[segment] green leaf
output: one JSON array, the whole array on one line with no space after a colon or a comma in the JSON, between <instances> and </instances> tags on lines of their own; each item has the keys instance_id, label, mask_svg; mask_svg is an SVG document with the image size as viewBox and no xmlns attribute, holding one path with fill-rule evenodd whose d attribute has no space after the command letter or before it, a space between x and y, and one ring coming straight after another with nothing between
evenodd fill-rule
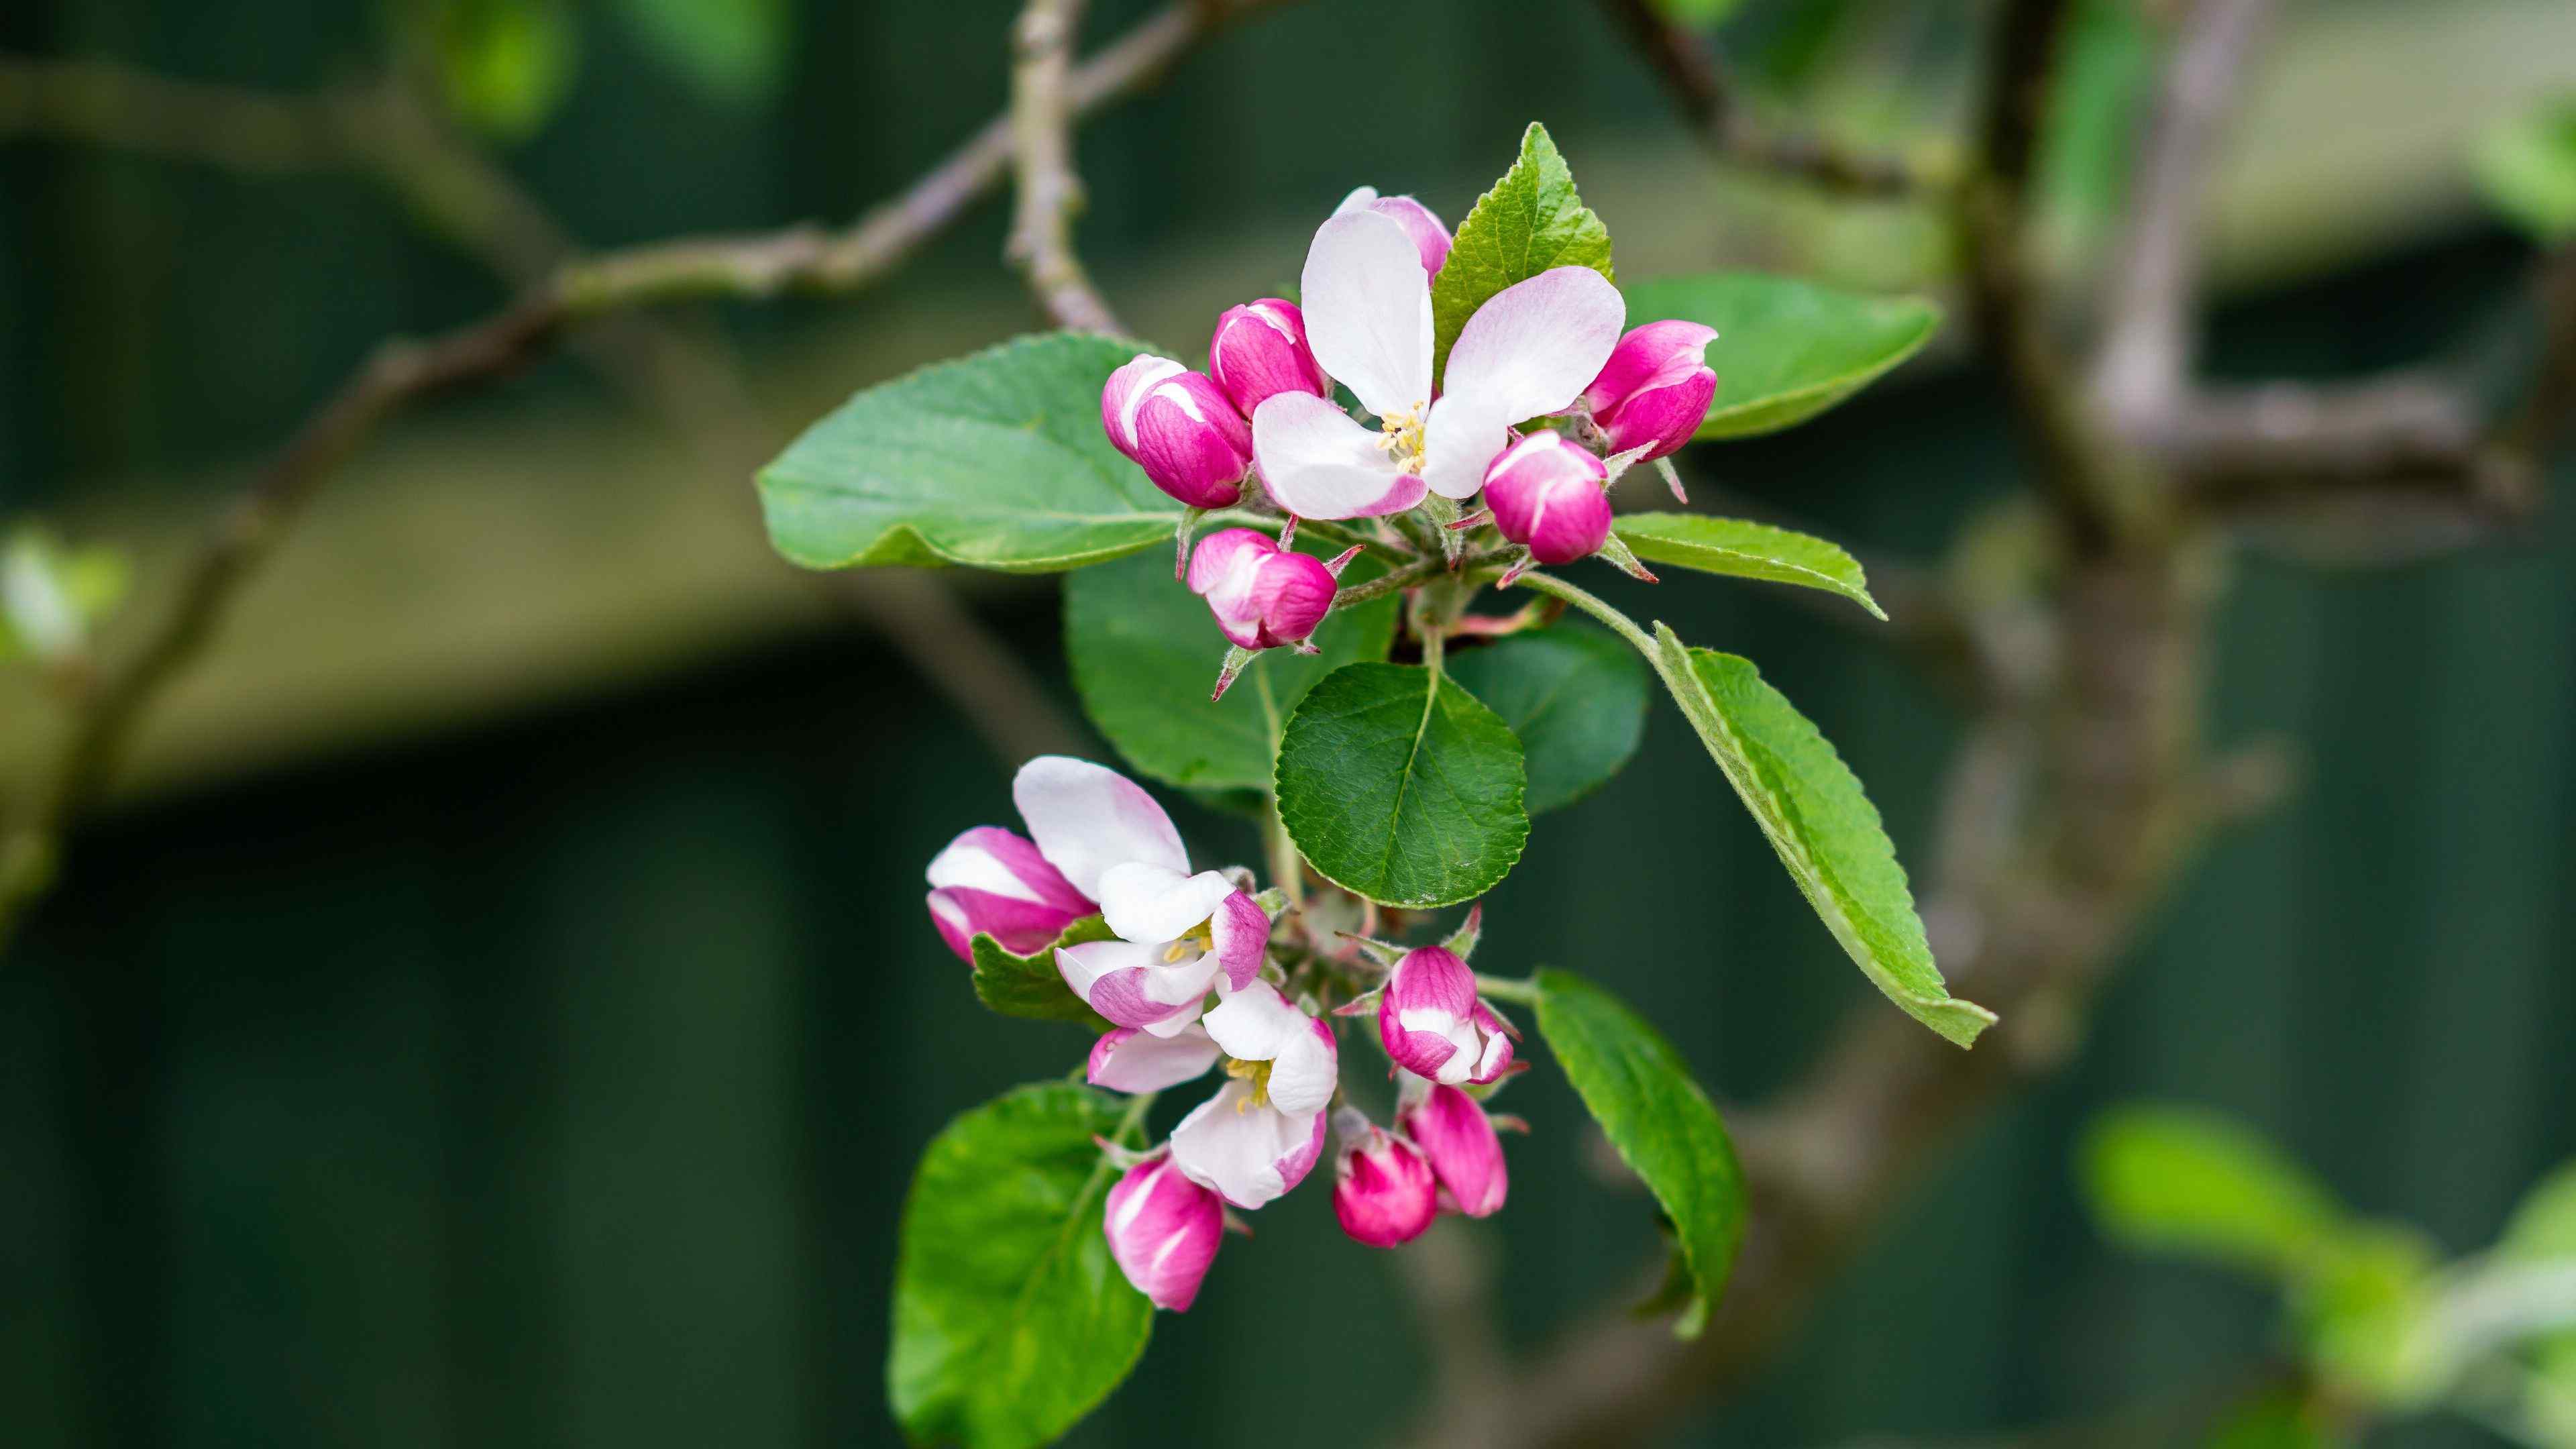
<instances>
[{"instance_id":1,"label":"green leaf","mask_svg":"<svg viewBox=\"0 0 2576 1449\"><path fill-rule=\"evenodd\" d=\"M1673 1225L1679 1248L1697 1288L1675 1331L1695 1338L1724 1287L1744 1234L1747 1209L1743 1178L1721 1118L1676 1050L1655 1028L1608 992L1578 976L1552 969L1538 973L1537 1023L1570 1082L1621 1157L1647 1185Z\"/></svg>"},{"instance_id":2,"label":"green leaf","mask_svg":"<svg viewBox=\"0 0 2576 1449\"><path fill-rule=\"evenodd\" d=\"M436 14L434 39L441 80L449 106L471 126L502 139L517 140L536 134L568 94L577 64L578 24L568 7L557 0L447 0Z\"/></svg>"},{"instance_id":3,"label":"green leaf","mask_svg":"<svg viewBox=\"0 0 2576 1449\"><path fill-rule=\"evenodd\" d=\"M1221 702L1208 699L1226 646L1204 601L1175 579L1169 554L1152 551L1080 573L1066 582L1065 630L1074 684L1088 715L1127 761L1146 775L1183 788L1267 790L1274 777L1277 739L1287 717L1315 682L1346 662L1384 659L1391 643L1398 600L1394 595L1329 615L1312 639L1320 653L1306 657L1286 648L1263 651L1247 666ZM1345 571L1345 583L1374 577L1379 569L1363 557ZM1310 541L1307 552L1328 551Z\"/></svg>"},{"instance_id":4,"label":"green leaf","mask_svg":"<svg viewBox=\"0 0 2576 1449\"><path fill-rule=\"evenodd\" d=\"M1456 229L1448 257L1432 283L1437 368L1444 369L1446 358L1468 318L1497 292L1556 267L1587 266L1614 280L1609 233L1596 214L1581 204L1570 170L1543 126L1534 122L1526 129L1517 162L1477 203Z\"/></svg>"},{"instance_id":5,"label":"green leaf","mask_svg":"<svg viewBox=\"0 0 2576 1449\"><path fill-rule=\"evenodd\" d=\"M1746 272L1722 272L1651 279L1625 287L1630 323L1677 318L1703 323L1719 333L1706 355L1719 380L1712 406L1697 435L1703 439L1743 437L1774 431L1805 421L1839 403L1919 350L1933 336L1942 315L1936 303L1917 296L1860 296L1789 278Z\"/></svg>"},{"instance_id":6,"label":"green leaf","mask_svg":"<svg viewBox=\"0 0 2576 1449\"><path fill-rule=\"evenodd\" d=\"M617 8L638 37L694 85L720 101L737 105L760 100L774 93L783 68L791 21L787 0L618 0Z\"/></svg>"},{"instance_id":7,"label":"green leaf","mask_svg":"<svg viewBox=\"0 0 2576 1449\"><path fill-rule=\"evenodd\" d=\"M2576 92L2554 97L2493 126L2481 137L2473 158L2480 186L2494 207L2545 245L2576 236Z\"/></svg>"},{"instance_id":8,"label":"green leaf","mask_svg":"<svg viewBox=\"0 0 2576 1449\"><path fill-rule=\"evenodd\" d=\"M2576 1258L2576 1161L2561 1165L2527 1192L2515 1208L2497 1247L2498 1255L2517 1259Z\"/></svg>"},{"instance_id":9,"label":"green leaf","mask_svg":"<svg viewBox=\"0 0 2576 1449\"><path fill-rule=\"evenodd\" d=\"M893 1337L887 1371L889 1402L906 1435L917 1443L956 1442L978 1449L1017 1449L1051 1442L1096 1405L1132 1370L1150 1335L1152 1308L1126 1281L1109 1254L1100 1219L1112 1175L1093 1139L1116 1131L1121 1107L1114 1099L1068 1082L1024 1086L953 1120L925 1151L905 1206L894 1290Z\"/></svg>"},{"instance_id":10,"label":"green leaf","mask_svg":"<svg viewBox=\"0 0 2576 1449\"><path fill-rule=\"evenodd\" d=\"M971 940L973 984L977 997L996 1013L1020 1018L1076 1022L1096 1031L1110 1030L1110 1024L1079 998L1064 981L1053 957L1057 947L1114 939L1100 916L1092 915L1070 923L1055 941L1028 956L1015 955L988 934L979 933Z\"/></svg>"},{"instance_id":11,"label":"green leaf","mask_svg":"<svg viewBox=\"0 0 2576 1449\"><path fill-rule=\"evenodd\" d=\"M1475 898L1502 879L1521 855L1529 826L1523 805L1525 774L1521 746L1506 723L1459 685L1420 666L1357 662L1339 668L1311 689L1288 720L1278 758L1276 791L1281 817L1293 841L1315 869L1339 886L1383 903L1411 907L1442 907Z\"/></svg>"},{"instance_id":12,"label":"green leaf","mask_svg":"<svg viewBox=\"0 0 2576 1449\"><path fill-rule=\"evenodd\" d=\"M1723 20L1737 8L1739 0L1654 0L1655 8L1675 23L1696 28L1711 28Z\"/></svg>"},{"instance_id":13,"label":"green leaf","mask_svg":"<svg viewBox=\"0 0 2576 1449\"><path fill-rule=\"evenodd\" d=\"M1085 334L1057 333L1022 339L864 390L810 428L758 475L772 545L790 561L808 567L959 564L1014 572L1049 572L1106 561L1172 540L1183 511L1111 446L1099 422L1099 396L1109 374L1140 351L1140 344Z\"/></svg>"},{"instance_id":14,"label":"green leaf","mask_svg":"<svg viewBox=\"0 0 2576 1449\"><path fill-rule=\"evenodd\" d=\"M2222 1115L2188 1107L2137 1105L2111 1110L2091 1124L2080 1147L2079 1176L2084 1195L2106 1234L2135 1246L2183 1253L2278 1276L2302 1272L2345 1237L2350 1227L2346 1214L2322 1185L2251 1129Z\"/></svg>"},{"instance_id":15,"label":"green leaf","mask_svg":"<svg viewBox=\"0 0 2576 1449\"><path fill-rule=\"evenodd\" d=\"M1572 803L1613 777L1635 753L1651 695L1649 673L1635 652L1610 635L1584 625L1564 624L1550 629L1510 636L1489 647L1454 654L1447 665L1452 678L1500 716L1521 742L1527 775L1525 809L1531 816Z\"/></svg>"},{"instance_id":16,"label":"green leaf","mask_svg":"<svg viewBox=\"0 0 2576 1449\"><path fill-rule=\"evenodd\" d=\"M128 589L131 569L123 553L109 546L95 546L68 551L43 529L31 526L15 529L0 547L0 661L23 654L51 662L73 658L87 648L93 626L113 611Z\"/></svg>"},{"instance_id":17,"label":"green leaf","mask_svg":"<svg viewBox=\"0 0 2576 1449\"><path fill-rule=\"evenodd\" d=\"M1984 1008L1950 996L1928 946L1906 879L1875 808L1830 743L1743 658L1685 647L1668 627L1657 624L1659 672L1719 766L1816 912L1865 975L1898 1006L1955 1044L1969 1046L1996 1017Z\"/></svg>"},{"instance_id":18,"label":"green leaf","mask_svg":"<svg viewBox=\"0 0 2576 1449\"><path fill-rule=\"evenodd\" d=\"M1815 588L1839 594L1883 620L1887 617L1867 591L1863 568L1836 544L1806 534L1747 521L1684 513L1649 512L1622 515L1615 521L1616 533L1642 559L1703 571Z\"/></svg>"}]
</instances>

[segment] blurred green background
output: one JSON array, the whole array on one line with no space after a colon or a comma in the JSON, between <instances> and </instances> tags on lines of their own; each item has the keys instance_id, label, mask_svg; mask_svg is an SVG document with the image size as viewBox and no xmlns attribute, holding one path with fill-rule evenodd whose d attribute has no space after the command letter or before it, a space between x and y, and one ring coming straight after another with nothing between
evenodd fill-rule
<instances>
[{"instance_id":1,"label":"blurred green background","mask_svg":"<svg viewBox=\"0 0 2576 1449\"><path fill-rule=\"evenodd\" d=\"M957 1110L1079 1061L1078 1036L981 1013L920 909L921 866L959 828L1008 821L1008 767L856 617L767 554L747 478L705 468L652 416L568 361L402 422L357 460L144 741L126 806L80 838L68 881L0 969L0 1429L11 1445L891 1443L881 1379L895 1220L914 1155ZM2282 808L2223 837L2137 940L2073 1067L1998 1112L1887 1226L1758 1387L1678 1429L1677 1444L1828 1445L1874 1432L1935 1440L2101 1412L2226 1382L2279 1345L2272 1300L2257 1289L2107 1247L2075 1197L2070 1144L2104 1103L2153 1094L2237 1113L2285 1143L2355 1205L2465 1250L2490 1239L2519 1191L2576 1149L2576 534L2560 508L2538 530L2434 563L2329 564L2241 550L2214 662L2214 738L2294 740L2306 778ZM1714 173L1590 5L1314 0L1228 34L1083 134L1086 255L1138 329L1194 354L1219 308L1291 280L1308 230L1353 183L1414 191L1454 223L1535 115L1551 127L1634 276L1731 262L1894 288L1938 269L1937 232L1902 208L1840 206ZM437 330L498 306L507 290L359 176L253 175L17 135L0 108L0 507L136 550L146 600L185 531L386 332ZM2256 75L2213 202L2216 371L2339 376L2483 346L2529 252L2476 205L2466 156L2485 124L2576 75L2576 11L2560 0L2293 4ZM1010 4L768 0L675 35L688 4L588 0L527 56L439 70L506 169L589 246L847 216L904 185L1000 105ZM1761 1099L1869 997L1670 713L1656 713L1637 767L1541 828L1491 909L1482 966L1576 966L1669 1030L1721 1101ZM1076 1443L1302 1444L1399 1426L1427 1362L1388 1260L1344 1243L1313 1188L1266 1212ZM1929 557L2016 485L1994 383L1940 348L1805 430L1697 452L1695 477L1871 549ZM775 444L849 390L1032 326L989 203L887 285L855 299L683 314L742 350L741 426ZM0 12L0 48L294 93L364 78L441 22L402 7L292 0L40 0ZM1761 664L1853 762L1919 873L1951 715L1915 675L1769 590L1705 582L1604 591ZM1761 88L1850 135L1901 136L1952 123L1977 6L1747 1L1720 34ZM1479 1228L1515 1345L1626 1283L1655 1241L1649 1204L1596 1180L1578 1107L1544 1065L1509 1101L1537 1130L1512 1146L1512 1205ZM2150 30L2126 4L2091 7L2050 154L2051 238L2073 276L2117 207ZM973 580L966 596L1069 708L1052 581ZM0 676L0 783L14 789L48 736L41 689ZM1253 858L1239 821L1183 807L1199 855ZM2373 1444L2494 1444L2465 1424L2425 1420ZM1102 0L1088 34L1106 38L1146 7Z\"/></svg>"}]
</instances>

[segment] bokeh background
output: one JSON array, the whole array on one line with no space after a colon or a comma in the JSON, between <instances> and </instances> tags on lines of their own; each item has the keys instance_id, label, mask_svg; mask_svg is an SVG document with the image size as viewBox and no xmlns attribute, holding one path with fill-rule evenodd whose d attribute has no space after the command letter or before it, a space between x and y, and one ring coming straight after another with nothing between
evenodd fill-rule
<instances>
[{"instance_id":1,"label":"bokeh background","mask_svg":"<svg viewBox=\"0 0 2576 1449\"><path fill-rule=\"evenodd\" d=\"M921 913L921 866L960 827L1007 820L1010 766L852 610L766 551L751 489L575 360L402 420L353 462L146 736L117 811L80 836L68 879L0 969L0 1436L16 1446L893 1443L881 1386L894 1230L912 1158L952 1113L1079 1061L1071 1033L983 1015ZM1897 1212L1759 1385L1678 1428L1676 1444L1828 1445L1874 1432L1935 1440L2101 1412L2227 1380L2280 1341L2264 1291L2110 1248L2079 1205L2070 1144L2103 1104L2147 1095L2218 1106L2275 1135L2361 1210L2413 1222L2456 1251L2487 1242L2520 1189L2576 1149L2576 536L2562 507L2530 531L2428 564L2232 553L2211 733L2285 738L2305 760L2296 794L2220 840L2136 939L2074 1066L1999 1111ZM1093 270L1140 331L1192 352L1220 307L1288 283L1311 226L1352 183L1415 191L1454 222L1536 115L1551 127L1634 276L1734 262L1889 288L1938 272L1939 233L1901 207L1843 207L1714 172L1589 5L1311 0L1227 35L1081 137ZM449 326L498 306L506 289L364 176L252 174L28 136L0 106L0 509L132 550L146 602L193 526L381 335ZM2255 74L2213 198L2214 368L2333 377L2483 346L2529 251L2478 205L2467 156L2486 124L2576 75L2576 11L2561 0L2315 0L2290 6ZM849 215L898 188L996 110L1005 92L1003 0L747 2L749 42L673 36L645 4L583 0L562 55L455 98L502 166L590 246ZM1672 1034L1721 1101L1757 1101L1868 996L1675 717L1660 709L1628 774L1540 827L1488 917L1491 969L1564 964L1607 981ZM1345 1244L1313 1189L1269 1209L1076 1442L1295 1445L1391 1430L1428 1362L1388 1259ZM1696 477L1846 541L1929 558L2016 486L1994 383L1939 346L1854 403L1795 433L1699 452ZM854 299L680 313L743 357L731 421L773 447L850 390L1033 326L990 203L891 282ZM1952 716L1916 675L1774 592L1701 579L1628 601L1753 659L1839 743L1919 870ZM375 74L411 33L401 7L291 0L32 0L0 10L0 48L297 93ZM1978 6L1748 0L1722 34L1764 92L1862 137L1950 125ZM1596 1178L1577 1105L1544 1065L1509 1104L1531 1119L1506 1213L1477 1228L1516 1345L1626 1282L1654 1244L1650 1207ZM2120 192L2153 27L2123 0L2097 0L2049 153L2052 254L2079 277ZM1070 713L1053 580L954 580ZM26 779L51 731L45 693L25 671L0 676L0 789ZM1246 826L1182 802L1201 855L1254 857ZM2462 1423L2422 1421L2374 1444L2496 1444ZM1145 6L1102 0L1089 33L1106 37Z\"/></svg>"}]
</instances>

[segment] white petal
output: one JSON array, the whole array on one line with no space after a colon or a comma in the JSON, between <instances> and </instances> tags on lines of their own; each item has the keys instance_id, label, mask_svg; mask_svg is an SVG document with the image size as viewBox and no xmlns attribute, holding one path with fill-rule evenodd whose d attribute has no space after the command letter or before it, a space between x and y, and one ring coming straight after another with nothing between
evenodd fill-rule
<instances>
[{"instance_id":1,"label":"white petal","mask_svg":"<svg viewBox=\"0 0 2576 1449\"><path fill-rule=\"evenodd\" d=\"M1238 1208L1257 1209L1278 1197L1288 1187L1280 1167L1306 1146L1313 1134L1316 1114L1290 1115L1270 1106L1244 1107L1250 1087L1248 1082L1233 1079L1181 1121L1171 1135L1172 1160L1186 1177L1216 1191Z\"/></svg>"},{"instance_id":2,"label":"white petal","mask_svg":"<svg viewBox=\"0 0 2576 1449\"><path fill-rule=\"evenodd\" d=\"M1329 1027L1310 1018L1305 1029L1283 1045L1275 1058L1267 1092L1276 1108L1291 1115L1318 1111L1330 1101L1337 1085L1337 1052L1331 1042Z\"/></svg>"},{"instance_id":3,"label":"white petal","mask_svg":"<svg viewBox=\"0 0 2576 1449\"><path fill-rule=\"evenodd\" d=\"M1311 349L1328 374L1346 384L1368 410L1381 415L1417 410L1430 400L1433 326L1429 283L1413 240L1396 220L1374 211L1354 210L1330 218L1316 233L1302 272L1300 301Z\"/></svg>"},{"instance_id":4,"label":"white petal","mask_svg":"<svg viewBox=\"0 0 2576 1449\"><path fill-rule=\"evenodd\" d=\"M1379 198L1380 193L1373 186L1363 185L1353 189L1334 209L1333 215L1340 215L1364 209Z\"/></svg>"},{"instance_id":5,"label":"white petal","mask_svg":"<svg viewBox=\"0 0 2576 1449\"><path fill-rule=\"evenodd\" d=\"M1203 1028L1192 1023L1167 1039L1132 1028L1123 1028L1101 1037L1092 1051L1086 1074L1090 1083L1123 1092L1136 1093L1163 1090L1201 1075L1222 1056Z\"/></svg>"},{"instance_id":6,"label":"white petal","mask_svg":"<svg viewBox=\"0 0 2576 1449\"><path fill-rule=\"evenodd\" d=\"M1477 492L1492 461L1510 445L1509 426L1536 415L1528 412L1509 412L1484 405L1482 399L1449 394L1434 405L1426 421L1423 478L1428 490L1453 499L1464 499Z\"/></svg>"},{"instance_id":7,"label":"white petal","mask_svg":"<svg viewBox=\"0 0 2576 1449\"><path fill-rule=\"evenodd\" d=\"M1483 411L1504 413L1513 422L1566 408L1598 374L1618 341L1625 319L1624 299L1607 279L1589 267L1559 267L1510 286L1489 299L1467 320L1450 354L1443 382L1443 398L1475 398Z\"/></svg>"},{"instance_id":8,"label":"white petal","mask_svg":"<svg viewBox=\"0 0 2576 1449\"><path fill-rule=\"evenodd\" d=\"M1183 874L1189 869L1181 839L1165 812L1141 787L1101 765L1061 756L1041 756L1022 766L1013 783L1014 801L1042 855L1085 895L1098 900L1103 874L1112 866L1130 862L1152 863Z\"/></svg>"},{"instance_id":9,"label":"white petal","mask_svg":"<svg viewBox=\"0 0 2576 1449\"><path fill-rule=\"evenodd\" d=\"M1197 1002L1207 994L1218 972L1219 962L1213 955L1192 955L1178 962L1161 961L1165 948L1157 948L1157 965L1144 977L1144 994L1152 1001L1174 1005Z\"/></svg>"},{"instance_id":10,"label":"white petal","mask_svg":"<svg viewBox=\"0 0 2576 1449\"><path fill-rule=\"evenodd\" d=\"M1101 875L1098 897L1106 925L1121 938L1134 942L1161 943L1173 941L1209 919L1214 910L1236 889L1223 873L1213 870L1190 875L1141 860L1113 865Z\"/></svg>"},{"instance_id":11,"label":"white petal","mask_svg":"<svg viewBox=\"0 0 2576 1449\"><path fill-rule=\"evenodd\" d=\"M1303 517L1339 519L1399 512L1418 504L1424 491L1421 478L1401 471L1390 456L1376 445L1381 434L1353 420L1329 400L1305 393L1283 392L1264 400L1255 410L1253 429L1255 455L1265 489L1285 510Z\"/></svg>"},{"instance_id":12,"label":"white petal","mask_svg":"<svg viewBox=\"0 0 2576 1449\"><path fill-rule=\"evenodd\" d=\"M1210 1035L1228 1055L1247 1061L1272 1060L1294 1039L1309 1032L1311 1019L1271 984L1257 980L1243 990L1224 994L1219 1006L1204 1018Z\"/></svg>"}]
</instances>

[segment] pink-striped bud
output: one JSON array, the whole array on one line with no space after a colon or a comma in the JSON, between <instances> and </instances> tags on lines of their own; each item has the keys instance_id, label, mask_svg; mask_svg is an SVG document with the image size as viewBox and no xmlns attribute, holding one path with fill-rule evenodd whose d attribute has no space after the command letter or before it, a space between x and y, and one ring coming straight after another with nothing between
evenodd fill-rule
<instances>
[{"instance_id":1,"label":"pink-striped bud","mask_svg":"<svg viewBox=\"0 0 2576 1449\"><path fill-rule=\"evenodd\" d=\"M1648 446L1642 460L1663 458L1688 442L1705 419L1717 385L1716 373L1704 361L1705 350L1718 335L1713 328L1685 320L1664 320L1633 328L1620 339L1602 370L1583 395L1595 421L1603 429L1613 454Z\"/></svg>"},{"instance_id":2,"label":"pink-striped bud","mask_svg":"<svg viewBox=\"0 0 2576 1449\"><path fill-rule=\"evenodd\" d=\"M1414 243L1426 274L1436 276L1444 264L1452 243L1451 235L1437 216L1412 196L1380 197L1374 188L1364 186L1353 191L1336 209L1336 215L1359 209L1375 211L1396 221Z\"/></svg>"},{"instance_id":3,"label":"pink-striped bud","mask_svg":"<svg viewBox=\"0 0 2576 1449\"><path fill-rule=\"evenodd\" d=\"M1346 1108L1336 1114L1335 1127L1343 1142L1337 1161L1333 1204L1336 1216L1348 1237L1366 1246L1391 1249L1425 1232L1437 1214L1437 1184L1428 1162L1416 1148Z\"/></svg>"},{"instance_id":4,"label":"pink-striped bud","mask_svg":"<svg viewBox=\"0 0 2576 1449\"><path fill-rule=\"evenodd\" d=\"M1496 527L1507 540L1528 546L1537 562L1548 565L1568 563L1598 551L1609 534L1612 514L1605 490L1607 475L1602 460L1557 432L1538 429L1507 450L1488 468L1482 487Z\"/></svg>"},{"instance_id":5,"label":"pink-striped bud","mask_svg":"<svg viewBox=\"0 0 2576 1449\"><path fill-rule=\"evenodd\" d=\"M1440 1207L1472 1217L1485 1217L1502 1207L1508 1191L1508 1175L1498 1136L1481 1106L1456 1087L1441 1085L1422 1090L1408 1080L1405 1105L1398 1110L1397 1127L1422 1151L1440 1187Z\"/></svg>"},{"instance_id":6,"label":"pink-striped bud","mask_svg":"<svg viewBox=\"0 0 2576 1449\"><path fill-rule=\"evenodd\" d=\"M1107 1194L1103 1226L1113 1257L1131 1284L1160 1308L1184 1312L1193 1303L1223 1236L1223 1205L1217 1194L1182 1175L1166 1152L1131 1168Z\"/></svg>"},{"instance_id":7,"label":"pink-striped bud","mask_svg":"<svg viewBox=\"0 0 2576 1449\"><path fill-rule=\"evenodd\" d=\"M1476 994L1473 972L1456 953L1433 945L1408 952L1394 965L1378 1001L1378 1019L1384 1047L1396 1065L1421 1077L1446 1085L1491 1083L1511 1067L1514 1046L1503 1022Z\"/></svg>"},{"instance_id":8,"label":"pink-striped bud","mask_svg":"<svg viewBox=\"0 0 2576 1449\"><path fill-rule=\"evenodd\" d=\"M1333 386L1308 344L1302 312L1295 305L1280 299L1264 299L1230 308L1221 315L1209 344L1209 372L1242 416L1249 418L1263 400L1283 392L1302 392L1330 399Z\"/></svg>"},{"instance_id":9,"label":"pink-striped bud","mask_svg":"<svg viewBox=\"0 0 2576 1449\"><path fill-rule=\"evenodd\" d=\"M1197 543L1186 574L1188 588L1205 598L1224 635L1240 648L1255 650L1303 643L1329 612L1337 589L1336 578L1348 556L1329 563L1279 546L1259 531L1238 528L1221 531Z\"/></svg>"},{"instance_id":10,"label":"pink-striped bud","mask_svg":"<svg viewBox=\"0 0 2576 1449\"><path fill-rule=\"evenodd\" d=\"M1252 458L1250 426L1214 381L1171 360L1142 353L1112 374L1103 388L1100 411L1105 432L1120 452L1140 466L1160 490L1188 506L1204 508L1227 507L1238 501Z\"/></svg>"},{"instance_id":11,"label":"pink-striped bud","mask_svg":"<svg viewBox=\"0 0 2576 1449\"><path fill-rule=\"evenodd\" d=\"M934 858L927 870L929 911L943 939L960 959L972 963L971 939L979 933L992 935L1005 949L1029 956L1055 940L1068 924L1097 910L1027 839L999 827L977 827L963 832Z\"/></svg>"}]
</instances>

